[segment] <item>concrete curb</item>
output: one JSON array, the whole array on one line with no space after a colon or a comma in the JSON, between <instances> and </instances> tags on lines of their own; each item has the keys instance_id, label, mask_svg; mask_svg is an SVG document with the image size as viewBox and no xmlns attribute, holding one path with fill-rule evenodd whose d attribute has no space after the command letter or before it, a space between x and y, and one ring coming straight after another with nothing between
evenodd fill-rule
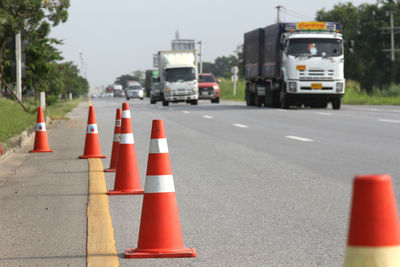
<instances>
[{"instance_id":1,"label":"concrete curb","mask_svg":"<svg viewBox=\"0 0 400 267\"><path fill-rule=\"evenodd\" d=\"M1 161L7 158L10 154L14 152L19 148L21 147L32 138L34 137L34 135L36 128L36 123L30 127L26 130L24 131L20 134L10 138L7 143L0 143L0 161ZM54 124L52 120L48 117L46 117L46 126L49 125L50 127Z\"/></svg>"}]
</instances>

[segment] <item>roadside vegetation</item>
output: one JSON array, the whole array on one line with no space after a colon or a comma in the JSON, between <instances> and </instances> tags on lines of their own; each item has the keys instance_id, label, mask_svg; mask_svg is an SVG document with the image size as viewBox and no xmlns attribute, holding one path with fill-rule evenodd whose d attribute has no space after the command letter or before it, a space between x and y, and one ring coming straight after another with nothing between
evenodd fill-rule
<instances>
[{"instance_id":1,"label":"roadside vegetation","mask_svg":"<svg viewBox=\"0 0 400 267\"><path fill-rule=\"evenodd\" d=\"M381 90L376 87L372 89L371 93L367 93L367 91L360 88L360 84L358 82L351 80L346 80L346 90L343 99L343 104L364 105L400 105L400 85L391 84L389 88L385 90ZM241 79L237 83L236 97L233 92L233 82L229 79L224 78L220 78L220 95L221 99L228 100L241 101L245 101L245 87L246 81Z\"/></svg>"},{"instance_id":2,"label":"roadside vegetation","mask_svg":"<svg viewBox=\"0 0 400 267\"><path fill-rule=\"evenodd\" d=\"M25 102L29 112L27 112L16 102L9 99L4 98L0 98L0 128L2 129L0 132L0 142L7 142L8 139L14 136L19 134L25 130L28 129L36 124L37 108L33 99ZM65 115L77 106L82 100L81 98L77 98L71 101L65 100L59 101L55 104L47 107L45 111L45 116L49 116L51 120L68 119Z\"/></svg>"}]
</instances>

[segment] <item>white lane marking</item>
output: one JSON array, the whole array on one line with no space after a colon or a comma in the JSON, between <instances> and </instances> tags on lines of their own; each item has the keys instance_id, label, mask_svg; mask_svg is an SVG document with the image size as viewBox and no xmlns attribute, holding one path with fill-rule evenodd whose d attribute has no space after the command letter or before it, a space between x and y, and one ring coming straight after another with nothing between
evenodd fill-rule
<instances>
[{"instance_id":1,"label":"white lane marking","mask_svg":"<svg viewBox=\"0 0 400 267\"><path fill-rule=\"evenodd\" d=\"M184 114L190 114L192 112L187 111L183 111Z\"/></svg>"},{"instance_id":2,"label":"white lane marking","mask_svg":"<svg viewBox=\"0 0 400 267\"><path fill-rule=\"evenodd\" d=\"M374 108L369 108L364 110L371 111L382 111L382 110Z\"/></svg>"},{"instance_id":3,"label":"white lane marking","mask_svg":"<svg viewBox=\"0 0 400 267\"><path fill-rule=\"evenodd\" d=\"M248 128L248 126L241 124L233 124L233 126L241 128Z\"/></svg>"},{"instance_id":4,"label":"white lane marking","mask_svg":"<svg viewBox=\"0 0 400 267\"><path fill-rule=\"evenodd\" d=\"M321 115L325 115L330 116L332 115L332 113L322 112L317 112L317 114Z\"/></svg>"},{"instance_id":5,"label":"white lane marking","mask_svg":"<svg viewBox=\"0 0 400 267\"><path fill-rule=\"evenodd\" d=\"M286 138L293 139L299 141L308 142L312 142L315 140L307 138L306 138L295 136L285 136Z\"/></svg>"},{"instance_id":6,"label":"white lane marking","mask_svg":"<svg viewBox=\"0 0 400 267\"><path fill-rule=\"evenodd\" d=\"M400 123L400 120L396 120L382 119L377 120L381 122L394 123Z\"/></svg>"},{"instance_id":7,"label":"white lane marking","mask_svg":"<svg viewBox=\"0 0 400 267\"><path fill-rule=\"evenodd\" d=\"M214 117L208 115L204 115L201 117L208 119L213 119Z\"/></svg>"}]
</instances>

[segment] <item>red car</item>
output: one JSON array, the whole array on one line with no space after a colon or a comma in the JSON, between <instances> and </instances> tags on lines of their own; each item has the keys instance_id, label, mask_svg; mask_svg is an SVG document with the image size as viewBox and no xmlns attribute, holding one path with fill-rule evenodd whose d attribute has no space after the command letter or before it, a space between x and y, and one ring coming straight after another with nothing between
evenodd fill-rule
<instances>
[{"instance_id":1,"label":"red car","mask_svg":"<svg viewBox=\"0 0 400 267\"><path fill-rule=\"evenodd\" d=\"M200 73L198 77L199 95L199 99L210 99L212 104L213 103L219 103L220 89L217 81L214 75L210 73Z\"/></svg>"}]
</instances>

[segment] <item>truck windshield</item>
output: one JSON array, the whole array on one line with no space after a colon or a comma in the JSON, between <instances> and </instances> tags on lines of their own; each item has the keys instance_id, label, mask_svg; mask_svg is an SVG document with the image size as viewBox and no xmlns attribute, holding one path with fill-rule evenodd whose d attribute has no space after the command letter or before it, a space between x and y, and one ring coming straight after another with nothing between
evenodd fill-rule
<instances>
[{"instance_id":1,"label":"truck windshield","mask_svg":"<svg viewBox=\"0 0 400 267\"><path fill-rule=\"evenodd\" d=\"M166 69L165 73L166 77L166 81L171 82L176 82L191 81L196 79L195 70L195 69L191 67L187 67L185 68L176 68Z\"/></svg>"},{"instance_id":2,"label":"truck windshield","mask_svg":"<svg viewBox=\"0 0 400 267\"><path fill-rule=\"evenodd\" d=\"M327 39L305 38L295 38L290 40L289 47L289 54L295 56L323 56L323 52L324 54L329 57L342 55L342 40L338 39Z\"/></svg>"}]
</instances>

